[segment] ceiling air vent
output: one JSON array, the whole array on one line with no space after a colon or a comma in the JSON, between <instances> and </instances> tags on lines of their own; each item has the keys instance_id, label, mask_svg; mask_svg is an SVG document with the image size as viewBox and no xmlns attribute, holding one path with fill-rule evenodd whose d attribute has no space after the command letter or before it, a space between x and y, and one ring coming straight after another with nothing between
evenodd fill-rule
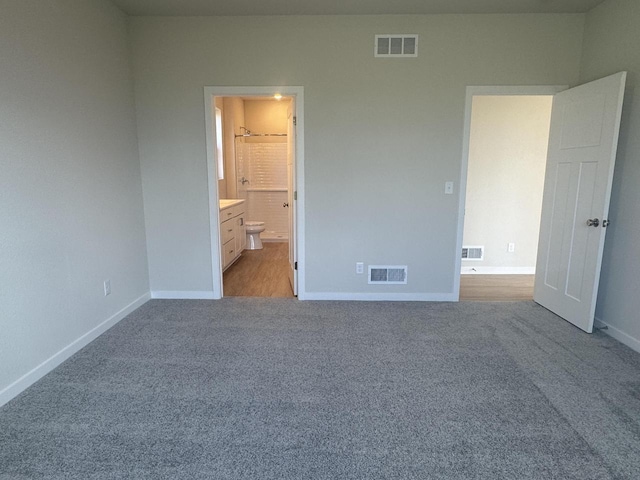
<instances>
[{"instance_id":1,"label":"ceiling air vent","mask_svg":"<svg viewBox=\"0 0 640 480\"><path fill-rule=\"evenodd\" d=\"M406 57L418 57L418 35L414 34L387 34L385 35L375 35L374 57L391 57L395 58Z\"/></svg>"},{"instance_id":2,"label":"ceiling air vent","mask_svg":"<svg viewBox=\"0 0 640 480\"><path fill-rule=\"evenodd\" d=\"M368 284L407 284L407 266L390 266L370 265L368 271Z\"/></svg>"},{"instance_id":3,"label":"ceiling air vent","mask_svg":"<svg viewBox=\"0 0 640 480\"><path fill-rule=\"evenodd\" d=\"M484 246L462 246L462 260L483 260L484 252Z\"/></svg>"}]
</instances>

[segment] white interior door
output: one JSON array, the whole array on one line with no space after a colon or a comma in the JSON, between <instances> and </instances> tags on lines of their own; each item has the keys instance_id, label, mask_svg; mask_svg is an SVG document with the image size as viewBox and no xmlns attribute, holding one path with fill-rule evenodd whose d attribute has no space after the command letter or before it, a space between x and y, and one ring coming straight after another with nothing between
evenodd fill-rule
<instances>
[{"instance_id":1,"label":"white interior door","mask_svg":"<svg viewBox=\"0 0 640 480\"><path fill-rule=\"evenodd\" d=\"M534 300L586 332L592 332L608 214L609 203L618 138L626 73L623 72L558 93L554 97L544 191L534 293Z\"/></svg>"},{"instance_id":2,"label":"white interior door","mask_svg":"<svg viewBox=\"0 0 640 480\"><path fill-rule=\"evenodd\" d=\"M297 257L296 246L296 231L295 226L296 218L295 163L295 140L296 140L294 99L292 99L289 105L287 112L288 119L287 126L287 166L288 188L288 218L289 240L289 261L290 265L289 272L289 279L294 295L298 295L297 286L297 267L296 262Z\"/></svg>"}]
</instances>

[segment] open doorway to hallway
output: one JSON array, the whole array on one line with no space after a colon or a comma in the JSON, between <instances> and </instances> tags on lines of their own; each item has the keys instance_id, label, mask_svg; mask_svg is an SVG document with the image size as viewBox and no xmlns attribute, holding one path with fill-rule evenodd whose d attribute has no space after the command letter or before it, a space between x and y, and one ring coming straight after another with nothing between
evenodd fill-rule
<instances>
[{"instance_id":1,"label":"open doorway to hallway","mask_svg":"<svg viewBox=\"0 0 640 480\"><path fill-rule=\"evenodd\" d=\"M469 143L460 285L460 300L487 301L516 301L533 299L534 280L552 103L553 95L483 95L472 96L469 136Z\"/></svg>"}]
</instances>

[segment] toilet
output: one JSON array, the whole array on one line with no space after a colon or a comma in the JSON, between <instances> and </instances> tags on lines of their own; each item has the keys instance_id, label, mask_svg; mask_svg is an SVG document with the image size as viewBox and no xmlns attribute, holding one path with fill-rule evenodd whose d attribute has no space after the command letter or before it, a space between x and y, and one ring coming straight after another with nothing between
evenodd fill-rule
<instances>
[{"instance_id":1,"label":"toilet","mask_svg":"<svg viewBox=\"0 0 640 480\"><path fill-rule=\"evenodd\" d=\"M264 222L260 221L245 221L247 244L246 249L251 250L258 250L263 248L262 242L260 238L260 233L264 231L265 227Z\"/></svg>"}]
</instances>

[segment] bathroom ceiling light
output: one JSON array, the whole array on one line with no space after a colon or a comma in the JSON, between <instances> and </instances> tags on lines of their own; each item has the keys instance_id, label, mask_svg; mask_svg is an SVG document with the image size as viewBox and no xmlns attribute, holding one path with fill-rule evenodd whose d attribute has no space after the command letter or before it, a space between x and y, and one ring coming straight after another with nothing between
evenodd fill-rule
<instances>
[{"instance_id":1,"label":"bathroom ceiling light","mask_svg":"<svg viewBox=\"0 0 640 480\"><path fill-rule=\"evenodd\" d=\"M274 94L274 99L278 101L280 101L282 98L282 94L278 93Z\"/></svg>"}]
</instances>

